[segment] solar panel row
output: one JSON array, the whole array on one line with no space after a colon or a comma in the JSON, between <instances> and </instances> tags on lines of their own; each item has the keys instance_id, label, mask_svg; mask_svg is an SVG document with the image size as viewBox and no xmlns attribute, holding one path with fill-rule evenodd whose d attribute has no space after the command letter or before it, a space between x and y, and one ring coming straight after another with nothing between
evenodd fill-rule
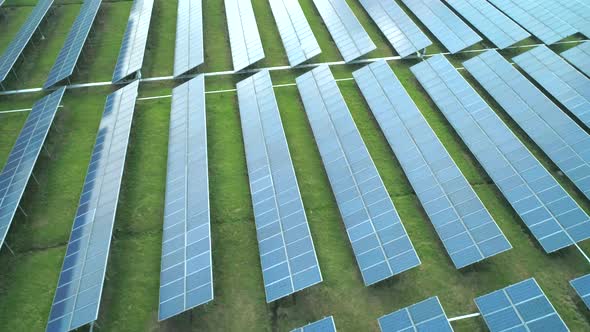
<instances>
[{"instance_id":1,"label":"solar panel row","mask_svg":"<svg viewBox=\"0 0 590 332\"><path fill-rule=\"evenodd\" d=\"M283 45L286 51L290 66L296 66L308 60L321 53L319 45L304 14L302 9L297 0L269 0L272 12L280 34Z\"/></svg>"},{"instance_id":2,"label":"solar panel row","mask_svg":"<svg viewBox=\"0 0 590 332\"><path fill-rule=\"evenodd\" d=\"M232 55L232 59L234 71L239 71L265 58L265 56L257 25L256 19L254 13L250 0L224 0L226 14Z\"/></svg>"},{"instance_id":3,"label":"solar panel row","mask_svg":"<svg viewBox=\"0 0 590 332\"><path fill-rule=\"evenodd\" d=\"M8 75L13 68L16 62L33 36L40 24L54 2L53 0L40 0L14 38L0 57L0 84L5 81Z\"/></svg>"},{"instance_id":4,"label":"solar panel row","mask_svg":"<svg viewBox=\"0 0 590 332\"><path fill-rule=\"evenodd\" d=\"M419 265L420 261L378 172L331 73L327 65L322 65L307 73L298 77L296 81L325 168L365 284L368 286Z\"/></svg>"},{"instance_id":5,"label":"solar panel row","mask_svg":"<svg viewBox=\"0 0 590 332\"><path fill-rule=\"evenodd\" d=\"M590 41L587 41L561 53L561 56L564 58L586 75L590 77Z\"/></svg>"},{"instance_id":6,"label":"solar panel row","mask_svg":"<svg viewBox=\"0 0 590 332\"><path fill-rule=\"evenodd\" d=\"M51 332L70 331L93 322L97 319L106 270L123 172L139 82L136 81L116 91L108 96L95 143L67 248L49 317L46 331Z\"/></svg>"},{"instance_id":7,"label":"solar panel row","mask_svg":"<svg viewBox=\"0 0 590 332\"><path fill-rule=\"evenodd\" d=\"M376 49L375 45L348 5L345 0L313 0L318 11L331 35L345 62L350 62Z\"/></svg>"},{"instance_id":8,"label":"solar panel row","mask_svg":"<svg viewBox=\"0 0 590 332\"><path fill-rule=\"evenodd\" d=\"M159 320L163 320L213 300L213 289L211 243L207 146L204 76L200 75L173 89L169 132L168 155L161 266Z\"/></svg>"},{"instance_id":9,"label":"solar panel row","mask_svg":"<svg viewBox=\"0 0 590 332\"><path fill-rule=\"evenodd\" d=\"M464 66L469 72L492 96L512 118L545 153L586 196L590 199L590 136L579 126L496 51L490 50L465 62ZM527 52L513 59L522 67L537 66L535 55ZM555 199L562 198L561 188L553 188L543 196L550 196ZM549 198L548 203L553 201Z\"/></svg>"},{"instance_id":10,"label":"solar panel row","mask_svg":"<svg viewBox=\"0 0 590 332\"><path fill-rule=\"evenodd\" d=\"M447 0L447 3L474 26L478 30L490 40L495 45L499 48L503 49L530 37L530 34L492 5L485 0Z\"/></svg>"},{"instance_id":11,"label":"solar panel row","mask_svg":"<svg viewBox=\"0 0 590 332\"><path fill-rule=\"evenodd\" d=\"M174 77L178 77L199 66L204 63L203 28L202 0L178 0L177 16L176 35L174 69Z\"/></svg>"},{"instance_id":12,"label":"solar panel row","mask_svg":"<svg viewBox=\"0 0 590 332\"><path fill-rule=\"evenodd\" d=\"M62 48L52 68L44 85L44 89L48 89L62 81L70 77L73 73L81 53L101 4L103 0L89 0L84 2L79 14L73 24Z\"/></svg>"},{"instance_id":13,"label":"solar panel row","mask_svg":"<svg viewBox=\"0 0 590 332\"><path fill-rule=\"evenodd\" d=\"M444 56L437 55L410 68L411 70L462 139L542 246L546 252L553 252L590 237L590 220L588 216L514 134L501 120Z\"/></svg>"},{"instance_id":14,"label":"solar panel row","mask_svg":"<svg viewBox=\"0 0 590 332\"><path fill-rule=\"evenodd\" d=\"M481 37L476 33L443 3L439 0L401 0L439 40L450 53L456 53L481 41Z\"/></svg>"},{"instance_id":15,"label":"solar panel row","mask_svg":"<svg viewBox=\"0 0 590 332\"><path fill-rule=\"evenodd\" d=\"M125 79L141 70L143 63L151 19L154 0L134 0L123 40L113 75L112 82L115 84L119 83Z\"/></svg>"},{"instance_id":16,"label":"solar panel row","mask_svg":"<svg viewBox=\"0 0 590 332\"><path fill-rule=\"evenodd\" d=\"M552 51L545 45L541 45L512 59L512 60L537 82L568 110L582 122L586 127L590 128L590 79L578 71L557 54Z\"/></svg>"},{"instance_id":17,"label":"solar panel row","mask_svg":"<svg viewBox=\"0 0 590 332\"><path fill-rule=\"evenodd\" d=\"M354 77L368 103L370 108L430 219L454 264L458 269L467 266L512 248L510 244L442 144L387 63L381 60L354 72Z\"/></svg>"},{"instance_id":18,"label":"solar panel row","mask_svg":"<svg viewBox=\"0 0 590 332\"><path fill-rule=\"evenodd\" d=\"M293 330L290 332L336 332L336 329L333 317L330 316L302 327Z\"/></svg>"},{"instance_id":19,"label":"solar panel row","mask_svg":"<svg viewBox=\"0 0 590 332\"><path fill-rule=\"evenodd\" d=\"M0 174L0 249L4 243L8 231L32 173L35 165L66 88L62 88L36 102L28 116L22 129L8 157L6 164Z\"/></svg>"},{"instance_id":20,"label":"solar panel row","mask_svg":"<svg viewBox=\"0 0 590 332\"><path fill-rule=\"evenodd\" d=\"M576 33L576 29L572 27L555 14L542 7L537 0L487 0L490 2L544 43L549 45L568 37Z\"/></svg>"},{"instance_id":21,"label":"solar panel row","mask_svg":"<svg viewBox=\"0 0 590 332\"><path fill-rule=\"evenodd\" d=\"M381 317L378 321L381 332L398 332L421 331L452 332L453 330L443 309L438 297L433 297L397 311Z\"/></svg>"},{"instance_id":22,"label":"solar panel row","mask_svg":"<svg viewBox=\"0 0 590 332\"><path fill-rule=\"evenodd\" d=\"M587 275L577 278L571 281L570 282L571 285L583 301L587 308L590 309L590 274L587 274Z\"/></svg>"},{"instance_id":23,"label":"solar panel row","mask_svg":"<svg viewBox=\"0 0 590 332\"><path fill-rule=\"evenodd\" d=\"M271 302L321 282L322 278L304 207L275 97L269 72L264 70L238 83L237 88L241 122L247 162L249 180L258 239L260 256L267 302Z\"/></svg>"},{"instance_id":24,"label":"solar panel row","mask_svg":"<svg viewBox=\"0 0 590 332\"><path fill-rule=\"evenodd\" d=\"M476 304L486 323L491 332L510 331L549 331L556 332L569 330L534 278L531 278L475 299Z\"/></svg>"},{"instance_id":25,"label":"solar panel row","mask_svg":"<svg viewBox=\"0 0 590 332\"><path fill-rule=\"evenodd\" d=\"M361 4L388 40L391 45L402 58L417 53L433 43L430 40L399 6L395 1L387 0L360 0Z\"/></svg>"},{"instance_id":26,"label":"solar panel row","mask_svg":"<svg viewBox=\"0 0 590 332\"><path fill-rule=\"evenodd\" d=\"M553 13L565 22L587 37L590 37L590 1L585 4L578 0L540 0L539 4L549 12Z\"/></svg>"}]
</instances>

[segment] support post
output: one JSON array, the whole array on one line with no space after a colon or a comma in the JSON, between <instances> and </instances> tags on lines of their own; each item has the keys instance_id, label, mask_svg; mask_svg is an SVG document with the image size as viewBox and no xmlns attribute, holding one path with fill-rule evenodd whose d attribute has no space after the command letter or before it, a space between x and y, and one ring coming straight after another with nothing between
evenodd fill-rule
<instances>
[{"instance_id":1,"label":"support post","mask_svg":"<svg viewBox=\"0 0 590 332\"><path fill-rule=\"evenodd\" d=\"M28 217L28 215L21 206L20 203L18 206L20 210L25 216L26 217Z\"/></svg>"},{"instance_id":2,"label":"support post","mask_svg":"<svg viewBox=\"0 0 590 332\"><path fill-rule=\"evenodd\" d=\"M47 154L49 158L52 158L52 155L51 154L45 145L43 145L43 149Z\"/></svg>"},{"instance_id":3,"label":"support post","mask_svg":"<svg viewBox=\"0 0 590 332\"><path fill-rule=\"evenodd\" d=\"M40 184L34 173L32 171L31 175L33 179L37 185L41 185Z\"/></svg>"},{"instance_id":4,"label":"support post","mask_svg":"<svg viewBox=\"0 0 590 332\"><path fill-rule=\"evenodd\" d=\"M6 246L6 247L12 255L12 256L16 256L14 252L8 244L7 242L4 242L4 246Z\"/></svg>"}]
</instances>

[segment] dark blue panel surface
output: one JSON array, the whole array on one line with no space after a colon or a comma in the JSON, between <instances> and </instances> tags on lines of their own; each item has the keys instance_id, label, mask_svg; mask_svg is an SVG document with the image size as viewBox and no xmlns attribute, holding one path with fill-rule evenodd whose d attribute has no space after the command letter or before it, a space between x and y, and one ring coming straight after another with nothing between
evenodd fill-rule
<instances>
[{"instance_id":1,"label":"dark blue panel surface","mask_svg":"<svg viewBox=\"0 0 590 332\"><path fill-rule=\"evenodd\" d=\"M0 173L0 249L4 243L8 231L32 173L35 165L66 88L61 88L53 93L37 101L33 107L8 157L6 164Z\"/></svg>"},{"instance_id":2,"label":"dark blue panel surface","mask_svg":"<svg viewBox=\"0 0 590 332\"><path fill-rule=\"evenodd\" d=\"M71 233L53 301L46 330L50 332L70 331L93 322L97 319L106 270L124 166L139 82L135 81L108 96L93 151Z\"/></svg>"},{"instance_id":3,"label":"dark blue panel surface","mask_svg":"<svg viewBox=\"0 0 590 332\"><path fill-rule=\"evenodd\" d=\"M31 39L33 35L39 26L42 20L46 15L54 1L52 0L40 0L35 7L24 24L4 52L0 57L0 84L5 80L18 59Z\"/></svg>"},{"instance_id":4,"label":"dark blue panel surface","mask_svg":"<svg viewBox=\"0 0 590 332\"><path fill-rule=\"evenodd\" d=\"M510 331L549 331L554 332L569 331L565 324L545 295L534 278L531 278L475 299L476 304L486 323L491 332Z\"/></svg>"},{"instance_id":5,"label":"dark blue panel surface","mask_svg":"<svg viewBox=\"0 0 590 332\"><path fill-rule=\"evenodd\" d=\"M365 284L371 285L419 265L420 261L378 172L354 122L329 68L323 65L297 78L296 82L325 168Z\"/></svg>"},{"instance_id":6,"label":"dark blue panel surface","mask_svg":"<svg viewBox=\"0 0 590 332\"><path fill-rule=\"evenodd\" d=\"M496 51L490 50L465 62L464 66L469 72L493 97L523 130L585 195L590 199L590 136L576 123L515 68ZM516 63L532 72L536 69L542 70L543 64L536 60L540 57L545 60L547 55L556 55L547 48L543 46L522 54L514 59ZM542 74L533 76L556 76L546 71ZM561 90L566 90L562 83ZM588 106L590 113L590 102Z\"/></svg>"},{"instance_id":7,"label":"dark blue panel surface","mask_svg":"<svg viewBox=\"0 0 590 332\"><path fill-rule=\"evenodd\" d=\"M202 0L178 0L176 34L175 53L174 70L174 77L180 76L204 63L203 32L203 23Z\"/></svg>"},{"instance_id":8,"label":"dark blue panel surface","mask_svg":"<svg viewBox=\"0 0 590 332\"><path fill-rule=\"evenodd\" d=\"M143 63L151 19L154 0L134 0L133 4L117 61L113 75L112 82L116 84L133 74L141 70Z\"/></svg>"},{"instance_id":9,"label":"dark blue panel surface","mask_svg":"<svg viewBox=\"0 0 590 332\"><path fill-rule=\"evenodd\" d=\"M572 286L583 301L588 309L590 309L590 274L583 276L575 279L570 282L571 286Z\"/></svg>"},{"instance_id":10,"label":"dark blue panel surface","mask_svg":"<svg viewBox=\"0 0 590 332\"><path fill-rule=\"evenodd\" d=\"M86 0L83 4L79 14L77 17L55 62L44 85L44 89L50 88L73 74L77 62L90 31L101 4L102 0Z\"/></svg>"},{"instance_id":11,"label":"dark blue panel surface","mask_svg":"<svg viewBox=\"0 0 590 332\"><path fill-rule=\"evenodd\" d=\"M336 329L333 317L330 316L302 327L293 330L290 332L336 332Z\"/></svg>"},{"instance_id":12,"label":"dark blue panel surface","mask_svg":"<svg viewBox=\"0 0 590 332\"><path fill-rule=\"evenodd\" d=\"M440 0L401 0L421 21L451 53L456 53L481 41L481 37L476 33Z\"/></svg>"},{"instance_id":13,"label":"dark blue panel surface","mask_svg":"<svg viewBox=\"0 0 590 332\"><path fill-rule=\"evenodd\" d=\"M271 302L321 282L322 278L298 185L275 97L269 72L264 70L238 83L237 88L242 128L258 242L267 302Z\"/></svg>"},{"instance_id":14,"label":"dark blue panel surface","mask_svg":"<svg viewBox=\"0 0 590 332\"><path fill-rule=\"evenodd\" d=\"M200 75L195 78L175 88L172 93L172 105L170 119L167 172L160 286L159 320L163 320L213 300L213 291L208 171L204 76Z\"/></svg>"},{"instance_id":15,"label":"dark blue panel surface","mask_svg":"<svg viewBox=\"0 0 590 332\"><path fill-rule=\"evenodd\" d=\"M444 56L437 55L410 68L411 70L450 123L527 226L533 235L548 253L558 250L590 237L590 218L552 176L458 72Z\"/></svg>"},{"instance_id":16,"label":"dark blue panel surface","mask_svg":"<svg viewBox=\"0 0 590 332\"><path fill-rule=\"evenodd\" d=\"M352 73L383 132L444 245L455 266L461 268L513 248L508 241L448 153L386 62L381 60Z\"/></svg>"},{"instance_id":17,"label":"dark blue panel surface","mask_svg":"<svg viewBox=\"0 0 590 332\"><path fill-rule=\"evenodd\" d=\"M437 296L431 298L389 314L378 319L381 332L400 332L421 331L452 332L453 330L443 309Z\"/></svg>"}]
</instances>

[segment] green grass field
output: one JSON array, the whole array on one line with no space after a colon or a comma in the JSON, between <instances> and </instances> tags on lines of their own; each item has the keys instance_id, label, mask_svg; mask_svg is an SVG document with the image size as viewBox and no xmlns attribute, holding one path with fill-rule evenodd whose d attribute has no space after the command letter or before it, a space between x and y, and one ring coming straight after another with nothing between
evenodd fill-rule
<instances>
[{"instance_id":1,"label":"green grass field","mask_svg":"<svg viewBox=\"0 0 590 332\"><path fill-rule=\"evenodd\" d=\"M534 276L572 331L590 331L590 314L569 285L569 280L590 272L590 267L574 247L547 256L408 69L416 60L390 61L390 65L515 248L460 271L455 269L353 80L338 83L354 118L421 259L423 265L371 287L364 286L301 102L295 86L279 87L275 91L323 275L323 283L271 304L266 304L253 217L236 92L207 94L208 141L215 300L165 322L157 323L159 279L170 101L166 98L137 102L98 324L98 331L287 331L333 314L339 331L376 331L378 317L438 294L449 318L477 311L473 298ZM0 331L42 331L45 327L105 100L112 86L68 90L34 172L40 184L31 180L21 204L29 216L18 213L6 238L15 255L4 248L0 253ZM73 83L110 81L132 1L104 0ZM43 29L46 38L26 50L27 61L17 67L21 81L11 80L8 89L34 88L42 86L83 1L58 0ZM142 75L148 77L172 75L177 1L156 0ZM231 56L223 0L203 0L206 61L202 72L231 70ZM287 59L267 0L252 0L266 55L256 67L287 65ZM34 0L9 0L0 10L0 53L8 45L33 8ZM466 77L587 212L590 204L471 77ZM342 60L312 1L299 0L323 52L314 62ZM0 114L0 166L4 164L24 122L27 112ZM378 47L368 58L396 55L357 0L346 0ZM43 94L33 93L0 97L0 112L31 107ZM166 81L141 84L140 97L168 95L178 82ZM232 89L244 75L226 75L206 79L206 91ZM481 317L454 322L455 331L486 331ZM274 84L291 83L304 70L273 71ZM333 66L335 78L349 78L356 66ZM457 67L475 52L450 57ZM427 53L445 51L436 41ZM522 52L523 48L503 52L508 58ZM538 44L532 37L520 45ZM580 246L590 253L590 241ZM489 47L487 40L473 49ZM558 51L573 45L554 47Z\"/></svg>"}]
</instances>

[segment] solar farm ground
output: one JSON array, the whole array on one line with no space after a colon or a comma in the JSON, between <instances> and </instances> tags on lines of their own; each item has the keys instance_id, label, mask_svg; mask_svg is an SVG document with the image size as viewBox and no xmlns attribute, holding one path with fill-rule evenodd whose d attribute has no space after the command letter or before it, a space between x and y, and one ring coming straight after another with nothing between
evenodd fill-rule
<instances>
[{"instance_id":1,"label":"solar farm ground","mask_svg":"<svg viewBox=\"0 0 590 332\"><path fill-rule=\"evenodd\" d=\"M590 266L574 247L547 256L409 71L416 60L390 61L389 63L514 247L509 251L462 270L455 269L353 80L338 82L354 118L421 259L423 265L371 287L364 286L295 85L277 87L275 91L324 279L323 283L271 304L266 305L250 198L236 93L231 91L243 75L212 76L206 79L210 178L215 300L166 322L157 323L159 280L170 98L138 100L136 110L98 324L101 331L286 331L333 314L339 331L378 331L377 317L438 294L449 318L477 311L473 298L534 276L572 331L590 330L590 315L567 282L590 271ZM94 87L68 90L46 143L46 149L34 168L39 185L31 181L21 204L28 215L18 214L6 239L16 255L4 249L0 253L0 329L4 331L44 331L105 99L115 87ZM104 1L73 83L110 81L132 1ZM26 50L26 60L17 67L21 80L9 82L8 90L41 87L81 6L81 1L57 0L54 13L43 27L45 38ZM142 75L146 78L172 75L177 1L156 0ZM231 55L222 0L203 0L206 62L202 72L231 70ZM287 65L287 59L267 0L252 0L267 58L256 67ZM6 47L33 8L34 0L9 0L0 10L0 52ZM588 213L590 204L465 71L461 71ZM299 0L323 51L313 62L338 61L341 57L311 0ZM4 164L28 112L0 113L0 165ZM368 58L396 55L357 0L347 1L378 47ZM0 111L30 108L42 93L0 96ZM139 97L169 95L177 81L142 82ZM456 331L477 331L486 329L481 317L452 322ZM272 71L273 84L293 84L295 77L306 70ZM336 78L349 79L358 65L332 66ZM463 53L450 57L456 66L476 53ZM435 45L428 48L430 54L444 50L429 34ZM527 49L520 48L502 52L508 58ZM559 52L576 44L572 43L551 47ZM492 44L484 41L470 50L487 48ZM520 46L539 43L531 38L521 42ZM428 31L414 16L410 15L424 32ZM590 253L590 241L580 246Z\"/></svg>"}]
</instances>

